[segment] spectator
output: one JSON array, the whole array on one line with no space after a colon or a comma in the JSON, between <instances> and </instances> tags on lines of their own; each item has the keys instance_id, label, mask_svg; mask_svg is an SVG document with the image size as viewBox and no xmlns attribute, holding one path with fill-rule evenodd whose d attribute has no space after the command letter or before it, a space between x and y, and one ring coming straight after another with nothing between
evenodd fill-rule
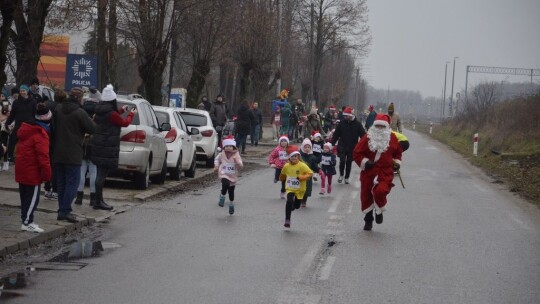
<instances>
[{"instance_id":1,"label":"spectator","mask_svg":"<svg viewBox=\"0 0 540 304\"><path fill-rule=\"evenodd\" d=\"M44 102L46 101L42 96L40 93L39 84L40 86L39 79L37 78L35 78L31 81L30 86L29 95L36 101L36 105L38 103Z\"/></svg>"},{"instance_id":2,"label":"spectator","mask_svg":"<svg viewBox=\"0 0 540 304\"><path fill-rule=\"evenodd\" d=\"M49 125L52 114L44 103L40 103L37 107L35 118L35 123L22 123L18 130L18 135L19 141L16 153L15 179L19 186L19 191L21 202L21 217L22 223L21 230L38 233L45 231L33 222L33 214L39 202L40 184L50 180L52 175L51 171L49 153L49 135L48 137Z\"/></svg>"},{"instance_id":3,"label":"spectator","mask_svg":"<svg viewBox=\"0 0 540 304\"><path fill-rule=\"evenodd\" d=\"M203 105L203 109L207 111L208 112L210 112L212 108L213 105L212 104L208 99L207 96L203 96L201 100L201 102Z\"/></svg>"},{"instance_id":4,"label":"spectator","mask_svg":"<svg viewBox=\"0 0 540 304\"><path fill-rule=\"evenodd\" d=\"M222 145L222 136L223 128L227 120L227 116L228 110L226 105L221 94L216 97L216 100L213 105L210 112L209 112L215 129L218 135L218 143L221 148Z\"/></svg>"},{"instance_id":5,"label":"spectator","mask_svg":"<svg viewBox=\"0 0 540 304\"><path fill-rule=\"evenodd\" d=\"M258 103L254 101L252 111L253 116L253 120L251 126L251 145L258 146L259 138L260 140L260 135L261 125L263 121L262 117L262 113L258 107Z\"/></svg>"},{"instance_id":6,"label":"spectator","mask_svg":"<svg viewBox=\"0 0 540 304\"><path fill-rule=\"evenodd\" d=\"M91 141L92 154L91 159L97 168L96 187L96 195L93 209L111 210L114 208L103 201L103 189L106 177L110 171L117 168L119 159L121 127L125 127L129 126L133 118L137 113L137 109L133 107L124 120L120 115L128 110L128 106L124 105L119 111L117 107L116 94L114 91L113 86L109 84L103 89L102 100L96 107L95 114L96 129Z\"/></svg>"},{"instance_id":7,"label":"spectator","mask_svg":"<svg viewBox=\"0 0 540 304\"><path fill-rule=\"evenodd\" d=\"M11 110L11 103L6 98L3 93L0 98L1 98L0 124L0 159L4 159L4 161L7 161L7 148L9 137L9 131L5 123L8 117ZM0 165L0 171L3 169Z\"/></svg>"},{"instance_id":8,"label":"spectator","mask_svg":"<svg viewBox=\"0 0 540 304\"><path fill-rule=\"evenodd\" d=\"M239 106L238 113L236 123L236 138L237 148L241 151L240 154L245 154L245 148L248 134L251 132L251 128L254 118L252 111L249 108L247 99Z\"/></svg>"},{"instance_id":9,"label":"spectator","mask_svg":"<svg viewBox=\"0 0 540 304\"><path fill-rule=\"evenodd\" d=\"M374 109L374 107L375 106L371 105L369 107L369 113L366 119L365 126L365 127L366 132L372 126L374 121L375 121L375 116L376 118L377 113Z\"/></svg>"},{"instance_id":10,"label":"spectator","mask_svg":"<svg viewBox=\"0 0 540 304\"><path fill-rule=\"evenodd\" d=\"M291 113L292 113L290 104L288 102L282 107L281 108L281 116L280 120L281 124L280 132L280 136L287 136L288 138L289 131L290 125L291 127L290 121Z\"/></svg>"},{"instance_id":11,"label":"spectator","mask_svg":"<svg viewBox=\"0 0 540 304\"><path fill-rule=\"evenodd\" d=\"M273 133L273 140L277 142L279 136L279 132L281 125L281 109L278 107L276 111L272 113L272 117L271 121Z\"/></svg>"},{"instance_id":12,"label":"spectator","mask_svg":"<svg viewBox=\"0 0 540 304\"><path fill-rule=\"evenodd\" d=\"M54 147L55 140L54 138L55 132L54 128L55 124L55 116L53 115L51 123L50 142L50 148L49 152L51 160L52 176L51 181L45 183L45 198L49 200L58 200L58 195L56 167L52 159L54 152L55 145ZM67 96L65 90L55 89L55 96L56 102L52 102L46 103L51 112L55 114L56 104L61 103L67 101Z\"/></svg>"},{"instance_id":13,"label":"spectator","mask_svg":"<svg viewBox=\"0 0 540 304\"><path fill-rule=\"evenodd\" d=\"M307 120L304 124L303 129L304 134L304 138L310 138L310 137L315 131L321 133L321 135L325 136L326 134L323 129L321 125L317 111L314 107L312 109L309 116Z\"/></svg>"},{"instance_id":14,"label":"spectator","mask_svg":"<svg viewBox=\"0 0 540 304\"><path fill-rule=\"evenodd\" d=\"M55 110L55 120L54 137L55 147L62 147L62 149L54 149L53 154L53 162L56 166L58 194L58 202L59 206L57 219L73 223L77 222L76 218L71 214L71 204L75 198L80 178L80 168L82 163L83 149L82 145L85 134L93 134L95 130L95 125L88 115L81 107L83 95L82 89L78 87L73 87L70 92L68 99L64 102L58 104Z\"/></svg>"},{"instance_id":15,"label":"spectator","mask_svg":"<svg viewBox=\"0 0 540 304\"><path fill-rule=\"evenodd\" d=\"M328 111L325 115L324 120L324 130L327 134L330 130L332 130L336 122L336 118L335 114L336 112L336 108L333 104L328 107Z\"/></svg>"},{"instance_id":16,"label":"spectator","mask_svg":"<svg viewBox=\"0 0 540 304\"><path fill-rule=\"evenodd\" d=\"M390 117L391 121L390 128L394 131L396 131L400 133L404 133L402 131L400 118L398 113L394 111L394 103L390 103L390 104L388 107L388 114Z\"/></svg>"}]
</instances>

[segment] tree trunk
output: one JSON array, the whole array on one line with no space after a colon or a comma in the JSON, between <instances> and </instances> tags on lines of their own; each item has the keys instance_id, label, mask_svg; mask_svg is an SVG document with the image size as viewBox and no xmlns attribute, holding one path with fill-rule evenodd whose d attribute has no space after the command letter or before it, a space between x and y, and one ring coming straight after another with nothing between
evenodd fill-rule
<instances>
[{"instance_id":1,"label":"tree trunk","mask_svg":"<svg viewBox=\"0 0 540 304\"><path fill-rule=\"evenodd\" d=\"M13 22L13 12L14 12L12 4L3 1L0 8L2 17L2 25L0 28L0 83L5 84L7 80L7 76L5 72L6 65L7 61L7 48L9 43L10 31L11 26Z\"/></svg>"},{"instance_id":2,"label":"tree trunk","mask_svg":"<svg viewBox=\"0 0 540 304\"><path fill-rule=\"evenodd\" d=\"M109 74L109 80L117 90L119 89L117 81L117 68L118 64L117 55L117 26L118 22L117 17L117 0L109 0L109 14L108 33L109 59L109 64L108 68Z\"/></svg>"},{"instance_id":3,"label":"tree trunk","mask_svg":"<svg viewBox=\"0 0 540 304\"><path fill-rule=\"evenodd\" d=\"M252 68L251 64L247 63L248 64L243 64L241 65L242 69L242 71L240 83L239 97L240 105L245 99L249 99L248 98L251 93L251 72Z\"/></svg>"},{"instance_id":4,"label":"tree trunk","mask_svg":"<svg viewBox=\"0 0 540 304\"><path fill-rule=\"evenodd\" d=\"M143 81L139 87L138 92L142 95L153 105L162 105L162 101L163 97L161 91L163 83L162 78L163 72L165 68L164 61L165 63L165 56L162 54L157 54L155 58L152 53L144 57L144 61L139 67L139 74Z\"/></svg>"},{"instance_id":5,"label":"tree trunk","mask_svg":"<svg viewBox=\"0 0 540 304\"><path fill-rule=\"evenodd\" d=\"M107 66L108 66L107 54L106 31L106 22L107 0L98 0L98 5L97 32L97 47L96 45L98 60L98 67L99 87L102 88L109 83Z\"/></svg>"},{"instance_id":6,"label":"tree trunk","mask_svg":"<svg viewBox=\"0 0 540 304\"><path fill-rule=\"evenodd\" d=\"M187 106L189 107L196 108L198 104L198 99L205 85L206 77L210 71L210 63L208 60L200 59L195 62L193 68L192 73L187 89Z\"/></svg>"}]
</instances>

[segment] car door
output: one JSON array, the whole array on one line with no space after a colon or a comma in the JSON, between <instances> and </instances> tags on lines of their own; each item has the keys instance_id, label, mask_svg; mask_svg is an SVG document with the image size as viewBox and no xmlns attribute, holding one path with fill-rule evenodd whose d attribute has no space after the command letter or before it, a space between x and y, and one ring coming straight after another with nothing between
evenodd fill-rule
<instances>
[{"instance_id":1,"label":"car door","mask_svg":"<svg viewBox=\"0 0 540 304\"><path fill-rule=\"evenodd\" d=\"M166 151L166 145L163 137L160 130L157 118L153 110L149 104L145 102L144 104L145 110L148 115L150 126L151 142L151 146L150 148L153 153L153 160L151 168L151 171L161 171L163 163L165 159Z\"/></svg>"},{"instance_id":2,"label":"car door","mask_svg":"<svg viewBox=\"0 0 540 304\"><path fill-rule=\"evenodd\" d=\"M191 164L193 156L194 151L193 150L194 145L192 139L187 133L187 128L183 120L176 111L173 115L177 123L179 129L179 133L178 135L182 141L183 148L183 152L182 167L185 168L189 168Z\"/></svg>"}]
</instances>

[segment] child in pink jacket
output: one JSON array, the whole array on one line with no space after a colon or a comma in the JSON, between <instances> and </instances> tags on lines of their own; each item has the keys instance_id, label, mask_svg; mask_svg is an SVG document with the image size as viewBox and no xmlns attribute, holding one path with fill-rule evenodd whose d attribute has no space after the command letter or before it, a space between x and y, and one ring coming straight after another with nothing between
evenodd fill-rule
<instances>
[{"instance_id":1,"label":"child in pink jacket","mask_svg":"<svg viewBox=\"0 0 540 304\"><path fill-rule=\"evenodd\" d=\"M223 142L223 151L218 154L215 158L214 164L215 164L214 170L218 172L218 176L221 180L222 186L218 204L220 207L224 207L225 199L225 195L228 191L230 200L229 207L229 214L233 215L235 210L234 205L234 193L235 187L238 177L238 170L243 169L243 162L236 146L236 141L232 138L226 138Z\"/></svg>"},{"instance_id":2,"label":"child in pink jacket","mask_svg":"<svg viewBox=\"0 0 540 304\"><path fill-rule=\"evenodd\" d=\"M288 161L288 156L287 149L289 144L289 140L287 136L281 136L279 139L278 145L271 153L269 157L269 163L270 167L275 168L274 184L278 182L280 174L281 174L281 170ZM285 194L286 190L284 181L281 182L280 198L285 200Z\"/></svg>"}]
</instances>

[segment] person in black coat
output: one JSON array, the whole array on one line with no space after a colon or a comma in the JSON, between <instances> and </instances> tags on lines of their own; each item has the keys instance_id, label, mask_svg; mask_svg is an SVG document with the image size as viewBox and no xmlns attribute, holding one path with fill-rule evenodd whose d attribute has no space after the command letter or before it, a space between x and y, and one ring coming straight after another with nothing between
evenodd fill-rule
<instances>
[{"instance_id":1,"label":"person in black coat","mask_svg":"<svg viewBox=\"0 0 540 304\"><path fill-rule=\"evenodd\" d=\"M361 123L356 119L352 113L352 108L348 107L343 110L343 119L337 126L331 141L332 145L338 143L337 147L338 155L340 159L339 168L340 175L338 179L338 183L343 182L343 177L345 174L345 184L349 184L349 179L352 167L352 160L353 162L352 154L355 147L360 138L366 133Z\"/></svg>"},{"instance_id":2,"label":"person in black coat","mask_svg":"<svg viewBox=\"0 0 540 304\"><path fill-rule=\"evenodd\" d=\"M19 90L19 94L18 99L13 102L11 110L9 115L6 121L6 126L10 126L15 121L14 128L11 132L7 149L7 155L9 161L14 161L14 153L16 145L18 140L17 136L17 132L21 125L24 123L34 124L35 120L36 106L36 101L32 97L29 92L29 88L25 85L21 85Z\"/></svg>"},{"instance_id":3,"label":"person in black coat","mask_svg":"<svg viewBox=\"0 0 540 304\"><path fill-rule=\"evenodd\" d=\"M256 102L254 103L253 104L252 112L253 114L253 118L251 126L251 145L258 146L260 135L261 126L263 121L262 117L262 113L258 107L258 103Z\"/></svg>"},{"instance_id":4,"label":"person in black coat","mask_svg":"<svg viewBox=\"0 0 540 304\"><path fill-rule=\"evenodd\" d=\"M250 109L246 100L239 106L238 113L236 123L236 136L237 148L241 151L240 154L245 154L245 148L247 140L247 136L251 131L251 126L254 119L253 113Z\"/></svg>"}]
</instances>

